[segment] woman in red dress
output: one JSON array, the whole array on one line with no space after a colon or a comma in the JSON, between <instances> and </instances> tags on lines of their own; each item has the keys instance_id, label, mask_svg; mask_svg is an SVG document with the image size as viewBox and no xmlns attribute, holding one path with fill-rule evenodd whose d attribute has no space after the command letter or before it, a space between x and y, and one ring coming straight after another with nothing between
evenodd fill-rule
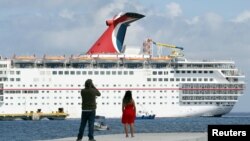
<instances>
[{"instance_id":1,"label":"woman in red dress","mask_svg":"<svg viewBox=\"0 0 250 141\"><path fill-rule=\"evenodd\" d=\"M128 136L128 124L130 127L131 137L134 137L134 122L136 114L136 108L135 103L132 97L132 92L130 91L126 91L124 97L123 96L122 107L122 123L123 123L126 136L127 138Z\"/></svg>"}]
</instances>

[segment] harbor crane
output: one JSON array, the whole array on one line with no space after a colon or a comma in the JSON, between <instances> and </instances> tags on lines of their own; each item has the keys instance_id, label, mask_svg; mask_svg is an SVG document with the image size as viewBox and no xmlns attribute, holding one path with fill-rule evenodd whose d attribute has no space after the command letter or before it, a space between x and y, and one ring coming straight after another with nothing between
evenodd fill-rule
<instances>
[{"instance_id":1,"label":"harbor crane","mask_svg":"<svg viewBox=\"0 0 250 141\"><path fill-rule=\"evenodd\" d=\"M183 57L185 55L181 52L185 49L182 47L180 47L175 45L163 43L156 42L151 39L147 39L146 42L149 44L154 45L158 47L157 51L157 55L160 57L161 57L162 51L162 47L169 48L172 50L170 55L169 56L173 58L179 57ZM153 53L153 49L152 47L152 51Z\"/></svg>"}]
</instances>

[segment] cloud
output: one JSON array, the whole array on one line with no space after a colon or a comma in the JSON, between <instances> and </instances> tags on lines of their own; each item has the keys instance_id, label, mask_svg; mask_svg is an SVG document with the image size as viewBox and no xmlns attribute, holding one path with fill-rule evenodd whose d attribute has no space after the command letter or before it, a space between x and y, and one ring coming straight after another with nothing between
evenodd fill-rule
<instances>
[{"instance_id":1,"label":"cloud","mask_svg":"<svg viewBox=\"0 0 250 141\"><path fill-rule=\"evenodd\" d=\"M171 3L166 5L167 11L167 15L172 18L180 16L182 14L182 10L179 4L173 2Z\"/></svg>"},{"instance_id":2,"label":"cloud","mask_svg":"<svg viewBox=\"0 0 250 141\"><path fill-rule=\"evenodd\" d=\"M57 48L73 48L78 45L83 44L83 33L86 33L86 29L84 28L73 28L75 29L71 29L62 31L54 31L44 32L42 37L41 39L44 45L53 47L52 46L56 49Z\"/></svg>"},{"instance_id":3,"label":"cloud","mask_svg":"<svg viewBox=\"0 0 250 141\"><path fill-rule=\"evenodd\" d=\"M221 26L223 22L223 18L217 14L215 13L208 13L204 16L204 20L206 21L204 21L208 26L210 29L214 30L218 30Z\"/></svg>"},{"instance_id":4,"label":"cloud","mask_svg":"<svg viewBox=\"0 0 250 141\"><path fill-rule=\"evenodd\" d=\"M110 17L110 18L114 16L114 12L116 11L120 11L124 9L125 3L125 1L118 0L118 1L110 3L106 5L105 5L98 10L96 14L96 22L99 22L100 18L105 18Z\"/></svg>"},{"instance_id":5,"label":"cloud","mask_svg":"<svg viewBox=\"0 0 250 141\"><path fill-rule=\"evenodd\" d=\"M189 19L185 20L188 25L192 25L196 24L200 21L200 17L198 16L193 17L190 21Z\"/></svg>"},{"instance_id":6,"label":"cloud","mask_svg":"<svg viewBox=\"0 0 250 141\"><path fill-rule=\"evenodd\" d=\"M64 10L60 11L59 16L66 19L73 20L74 19L75 13L74 12L67 9L62 9Z\"/></svg>"},{"instance_id":7,"label":"cloud","mask_svg":"<svg viewBox=\"0 0 250 141\"><path fill-rule=\"evenodd\" d=\"M241 13L234 19L232 21L236 23L242 23L246 22L250 20L250 11L246 10L248 11L245 11Z\"/></svg>"},{"instance_id":8,"label":"cloud","mask_svg":"<svg viewBox=\"0 0 250 141\"><path fill-rule=\"evenodd\" d=\"M99 8L98 9L94 15L96 24L101 23L103 23L99 21L106 21L104 20L109 19L113 18L116 15L122 12L133 12L144 13L145 9L141 4L137 4L136 2L132 2L128 0L114 0L113 2L107 3L103 5Z\"/></svg>"},{"instance_id":9,"label":"cloud","mask_svg":"<svg viewBox=\"0 0 250 141\"><path fill-rule=\"evenodd\" d=\"M211 57L211 52L217 57L224 56L239 52L236 48L237 45L248 51L247 47L250 43L248 38L250 28L248 24L238 27L235 22L226 21L219 14L211 12L186 18L181 6L177 3L170 3L166 5L167 11L147 7L141 3L132 2L127 0L121 0L113 1L111 0L107 2L95 3L87 3L84 1L78 1L71 3L64 1L57 3L51 2L40 4L35 3L36 7L41 4L43 9L31 8L32 2L28 5L18 5L17 11L6 9L10 15L5 19L0 19L0 25L4 27L0 35L0 47L8 46L8 52L19 50L20 54L27 50L32 53L39 53L50 52L55 54L61 52L65 52L71 54L76 54L81 51L86 51L96 41L106 28L105 20L110 18L122 11L128 11L141 13L147 16L141 20L131 24L128 28L127 35L124 42L127 46L131 45L141 46L144 39L149 37L155 39L156 41L169 43L184 46L187 55L194 56L198 58L206 57ZM243 16L248 14L241 14L237 17L248 17ZM225 48L231 52L224 52ZM197 56L198 49L202 49ZM65 9L65 2L68 6ZM248 55L240 55L242 57ZM35 49L30 50L31 47ZM18 47L20 49L14 49Z\"/></svg>"}]
</instances>

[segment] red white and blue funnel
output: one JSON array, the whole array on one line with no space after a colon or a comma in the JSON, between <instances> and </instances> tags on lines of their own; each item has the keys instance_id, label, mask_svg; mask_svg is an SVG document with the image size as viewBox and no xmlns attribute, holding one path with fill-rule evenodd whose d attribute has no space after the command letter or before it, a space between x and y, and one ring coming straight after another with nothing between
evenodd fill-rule
<instances>
[{"instance_id":1,"label":"red white and blue funnel","mask_svg":"<svg viewBox=\"0 0 250 141\"><path fill-rule=\"evenodd\" d=\"M127 28L129 25L131 23L135 21L144 17L145 16L140 14L134 13L121 13L117 15L112 19L106 21L107 26L109 26L107 29L101 36L87 52L87 54L104 54L109 53L113 54L120 53L123 51L123 44Z\"/></svg>"}]
</instances>

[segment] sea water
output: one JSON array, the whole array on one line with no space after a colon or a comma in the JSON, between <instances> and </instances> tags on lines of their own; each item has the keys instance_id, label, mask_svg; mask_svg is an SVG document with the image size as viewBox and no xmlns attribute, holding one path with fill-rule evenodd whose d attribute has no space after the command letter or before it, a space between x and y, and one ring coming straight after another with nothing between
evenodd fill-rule
<instances>
[{"instance_id":1,"label":"sea water","mask_svg":"<svg viewBox=\"0 0 250 141\"><path fill-rule=\"evenodd\" d=\"M80 123L80 119L67 119L65 120L50 120L28 121L21 120L11 121L0 121L0 141L23 141L46 140L59 138L72 137L76 137L79 127ZM250 113L234 113L219 117L201 117L179 118L160 118L140 120L135 120L135 127L136 133L157 133L180 132L207 132L207 126L209 125L228 124L232 125L245 124L250 124ZM123 126L121 123L121 119L105 119L106 124L110 127L110 130L104 131L95 131L95 135L123 133ZM88 131L85 129L84 135L86 135Z\"/></svg>"}]
</instances>

